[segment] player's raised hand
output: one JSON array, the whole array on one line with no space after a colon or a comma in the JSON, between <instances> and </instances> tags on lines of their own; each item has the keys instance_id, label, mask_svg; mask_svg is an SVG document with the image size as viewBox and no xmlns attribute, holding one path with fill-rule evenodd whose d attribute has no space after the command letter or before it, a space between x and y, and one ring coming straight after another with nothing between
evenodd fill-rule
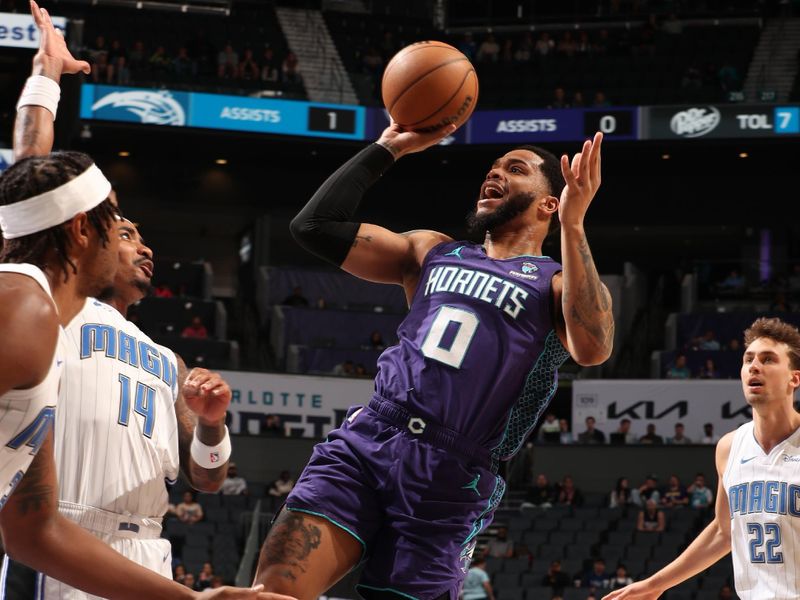
<instances>
[{"instance_id":1,"label":"player's raised hand","mask_svg":"<svg viewBox=\"0 0 800 600\"><path fill-rule=\"evenodd\" d=\"M592 140L584 142L581 152L574 155L571 164L566 154L561 156L561 168L566 184L562 192L559 207L559 219L562 226L581 225L590 204L600 185L601 179L601 147L603 136L602 132L597 132Z\"/></svg>"},{"instance_id":2,"label":"player's raised hand","mask_svg":"<svg viewBox=\"0 0 800 600\"><path fill-rule=\"evenodd\" d=\"M74 74L80 72L89 74L91 70L89 63L85 61L75 59L67 47L63 34L55 28L47 10L39 7L35 0L30 0L30 7L33 18L40 32L40 46L34 58L34 64L45 61L58 62L60 66L60 74Z\"/></svg>"},{"instance_id":3,"label":"player's raised hand","mask_svg":"<svg viewBox=\"0 0 800 600\"><path fill-rule=\"evenodd\" d=\"M662 589L655 589L648 579L632 584L614 591L609 594L604 596L602 600L656 600L665 591Z\"/></svg>"},{"instance_id":4,"label":"player's raised hand","mask_svg":"<svg viewBox=\"0 0 800 600\"><path fill-rule=\"evenodd\" d=\"M181 392L188 408L202 419L212 422L218 422L224 418L232 396L230 387L220 375L203 368L193 368L182 383Z\"/></svg>"},{"instance_id":5,"label":"player's raised hand","mask_svg":"<svg viewBox=\"0 0 800 600\"><path fill-rule=\"evenodd\" d=\"M296 600L292 597L263 591L264 586L260 584L250 588L237 588L225 586L217 589L207 589L197 594L197 600Z\"/></svg>"},{"instance_id":6,"label":"player's raised hand","mask_svg":"<svg viewBox=\"0 0 800 600\"><path fill-rule=\"evenodd\" d=\"M409 130L405 130L392 119L389 127L384 130L377 142L391 152L396 160L407 154L419 152L439 143L443 139L454 132L458 127L454 124L450 124L439 129L433 132L425 133L416 132Z\"/></svg>"}]
</instances>

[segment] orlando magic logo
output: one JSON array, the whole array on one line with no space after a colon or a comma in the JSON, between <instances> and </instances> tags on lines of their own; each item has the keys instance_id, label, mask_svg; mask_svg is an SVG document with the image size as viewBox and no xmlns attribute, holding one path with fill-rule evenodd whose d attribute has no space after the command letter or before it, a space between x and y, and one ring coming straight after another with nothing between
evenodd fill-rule
<instances>
[{"instance_id":1,"label":"orlando magic logo","mask_svg":"<svg viewBox=\"0 0 800 600\"><path fill-rule=\"evenodd\" d=\"M130 112L139 117L141 123L146 124L181 126L186 125L186 118L184 109L178 101L174 99L169 92L163 91L132 90L123 92L113 92L104 96L92 105L92 111L95 112L105 108L120 109Z\"/></svg>"},{"instance_id":2,"label":"orlando magic logo","mask_svg":"<svg viewBox=\"0 0 800 600\"><path fill-rule=\"evenodd\" d=\"M527 274L532 273L538 271L538 267L534 264L530 262L524 262L522 265L521 269L523 273Z\"/></svg>"}]
</instances>

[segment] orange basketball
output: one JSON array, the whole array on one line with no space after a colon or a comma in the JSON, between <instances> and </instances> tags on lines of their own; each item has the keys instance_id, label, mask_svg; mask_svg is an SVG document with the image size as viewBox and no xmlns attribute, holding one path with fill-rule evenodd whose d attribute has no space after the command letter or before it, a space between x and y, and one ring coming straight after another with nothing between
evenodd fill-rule
<instances>
[{"instance_id":1,"label":"orange basketball","mask_svg":"<svg viewBox=\"0 0 800 600\"><path fill-rule=\"evenodd\" d=\"M440 41L424 41L412 44L400 50L387 65L382 80L382 97L384 105L396 123L407 129L422 132L432 132L451 123L462 125L472 114L478 100L478 82L475 70L467 57L454 47Z\"/></svg>"}]
</instances>

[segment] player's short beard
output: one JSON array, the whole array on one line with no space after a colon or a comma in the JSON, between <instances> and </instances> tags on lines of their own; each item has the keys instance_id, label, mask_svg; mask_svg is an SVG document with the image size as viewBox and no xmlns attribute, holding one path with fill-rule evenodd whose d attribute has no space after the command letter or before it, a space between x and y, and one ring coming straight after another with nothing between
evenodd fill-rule
<instances>
[{"instance_id":1,"label":"player's short beard","mask_svg":"<svg viewBox=\"0 0 800 600\"><path fill-rule=\"evenodd\" d=\"M143 297L149 296L153 287L151 282L135 279L131 283L131 285L140 291ZM116 288L112 285L103 289L97 297L100 301L109 302L118 296Z\"/></svg>"},{"instance_id":2,"label":"player's short beard","mask_svg":"<svg viewBox=\"0 0 800 600\"><path fill-rule=\"evenodd\" d=\"M521 192L513 196L510 196L506 202L501 205L494 211L481 215L477 215L477 207L472 210L467 216L467 230L471 235L480 234L493 230L507 223L526 211L535 200L535 196L533 192Z\"/></svg>"}]
</instances>

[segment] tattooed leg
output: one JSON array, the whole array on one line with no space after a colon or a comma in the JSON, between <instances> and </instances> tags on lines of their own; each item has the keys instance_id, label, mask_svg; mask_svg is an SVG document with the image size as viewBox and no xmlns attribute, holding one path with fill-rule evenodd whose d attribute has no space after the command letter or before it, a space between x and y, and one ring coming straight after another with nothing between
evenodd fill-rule
<instances>
[{"instance_id":1,"label":"tattooed leg","mask_svg":"<svg viewBox=\"0 0 800 600\"><path fill-rule=\"evenodd\" d=\"M278 592L293 596L300 600L316 598L327 590L355 566L361 558L362 550L361 543L348 533L323 518L300 512L294 512L284 509L270 531L261 549L255 583L263 583L267 591Z\"/></svg>"}]
</instances>

